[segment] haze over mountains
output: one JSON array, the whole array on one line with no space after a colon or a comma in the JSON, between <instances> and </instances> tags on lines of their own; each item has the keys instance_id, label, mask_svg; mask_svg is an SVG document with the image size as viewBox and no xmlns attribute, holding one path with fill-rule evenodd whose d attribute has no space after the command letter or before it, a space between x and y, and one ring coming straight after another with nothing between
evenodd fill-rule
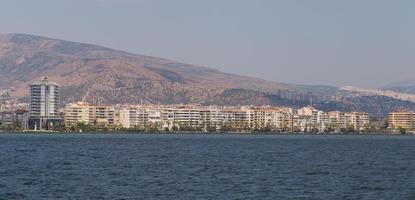
<instances>
[{"instance_id":1,"label":"haze over mountains","mask_svg":"<svg viewBox=\"0 0 415 200\"><path fill-rule=\"evenodd\" d=\"M376 116L381 116L390 111L400 107L415 108L415 104L410 102L389 97L362 95L355 92L345 91L335 87L327 86L313 86L278 83L255 78L228 74L212 68L191 65L160 58L133 54L94 45L71 42L43 37L24 34L8 34L0 36L0 89L13 89L12 95L18 97L24 97L28 95L28 85L44 76L48 76L50 80L56 82L62 86L62 96L64 102L82 100L97 103L107 104L112 103L130 104L143 102L169 104L176 103L193 103L227 105L236 105L240 104L249 105L261 105L265 104L278 105L303 106L313 102L316 106L326 110L335 109L353 109L366 111Z\"/></svg>"},{"instance_id":2,"label":"haze over mountains","mask_svg":"<svg viewBox=\"0 0 415 200\"><path fill-rule=\"evenodd\" d=\"M415 94L415 79L413 80L406 80L395 82L393 82L383 87L384 89L393 90L393 91L406 93Z\"/></svg>"}]
</instances>

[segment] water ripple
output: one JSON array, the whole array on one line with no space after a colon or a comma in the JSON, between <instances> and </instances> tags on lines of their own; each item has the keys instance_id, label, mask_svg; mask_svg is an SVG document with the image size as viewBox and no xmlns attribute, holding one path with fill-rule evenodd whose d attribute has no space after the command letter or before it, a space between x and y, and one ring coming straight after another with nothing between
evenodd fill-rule
<instances>
[{"instance_id":1,"label":"water ripple","mask_svg":"<svg viewBox=\"0 0 415 200\"><path fill-rule=\"evenodd\" d=\"M415 137L405 136L322 136L258 135L91 135L23 135L1 134L0 139L0 199L225 199L377 199L415 199L415 153L413 149Z\"/></svg>"}]
</instances>

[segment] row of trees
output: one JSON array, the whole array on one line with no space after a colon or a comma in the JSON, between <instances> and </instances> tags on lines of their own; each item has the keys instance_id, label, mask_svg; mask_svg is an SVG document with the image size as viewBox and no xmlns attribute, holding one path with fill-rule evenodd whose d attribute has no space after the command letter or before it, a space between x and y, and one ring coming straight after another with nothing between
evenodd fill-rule
<instances>
[{"instance_id":1,"label":"row of trees","mask_svg":"<svg viewBox=\"0 0 415 200\"><path fill-rule=\"evenodd\" d=\"M17 121L15 121L11 124L6 124L0 123L0 130L5 131L19 131L23 130L22 128Z\"/></svg>"},{"instance_id":2,"label":"row of trees","mask_svg":"<svg viewBox=\"0 0 415 200\"><path fill-rule=\"evenodd\" d=\"M276 129L268 125L263 125L255 124L252 128L246 123L227 123L219 125L213 124L197 125L193 125L186 123L178 124L172 123L168 124L168 127L161 128L163 124L155 122L144 124L140 127L124 128L118 125L91 124L83 123L82 122L72 126L66 127L62 121L58 123L51 123L41 128L48 130L60 132L133 132L213 132L283 132L306 133L316 133L320 131L316 127L309 125L302 131L297 128L286 128ZM370 133L382 131L386 131L387 124L381 127L371 124L367 125L363 131L355 130L354 126L348 126L344 128L338 128L336 124L331 124L323 132L330 133L337 131L344 133L355 133L357 132ZM23 131L16 120L13 124L0 124L0 130L5 131ZM407 130L403 129L399 129L399 133L405 134Z\"/></svg>"}]
</instances>

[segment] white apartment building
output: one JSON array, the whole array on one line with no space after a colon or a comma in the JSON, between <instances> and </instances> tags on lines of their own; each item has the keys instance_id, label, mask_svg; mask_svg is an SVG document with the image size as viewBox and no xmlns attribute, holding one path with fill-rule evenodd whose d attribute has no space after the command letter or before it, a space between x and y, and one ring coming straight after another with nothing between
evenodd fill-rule
<instances>
[{"instance_id":1,"label":"white apartment building","mask_svg":"<svg viewBox=\"0 0 415 200\"><path fill-rule=\"evenodd\" d=\"M94 106L84 102L78 102L76 103L70 103L65 106L64 113L64 118L65 126L74 126L80 123L99 125L116 125L115 112L115 108L111 106Z\"/></svg>"},{"instance_id":2,"label":"white apartment building","mask_svg":"<svg viewBox=\"0 0 415 200\"><path fill-rule=\"evenodd\" d=\"M344 129L348 127L347 120L345 113L338 111L333 111L328 113L330 120L330 127L335 130Z\"/></svg>"},{"instance_id":3,"label":"white apartment building","mask_svg":"<svg viewBox=\"0 0 415 200\"><path fill-rule=\"evenodd\" d=\"M174 125L179 128L188 126L195 127L201 126L201 115L199 109L182 107L181 108L159 107L144 107L139 106L135 107L131 107L123 108L119 110L119 122L122 127L129 128L135 128L144 129L149 126L159 129L167 128L172 129Z\"/></svg>"},{"instance_id":4,"label":"white apartment building","mask_svg":"<svg viewBox=\"0 0 415 200\"><path fill-rule=\"evenodd\" d=\"M369 123L369 117L367 113L361 112L350 112L345 114L347 122L347 124L354 127L354 130L361 131L368 127Z\"/></svg>"},{"instance_id":5,"label":"white apartment building","mask_svg":"<svg viewBox=\"0 0 415 200\"><path fill-rule=\"evenodd\" d=\"M138 107L130 107L126 108L123 108L119 110L119 123L122 127L127 128L139 128L144 130L149 121L149 115L146 108Z\"/></svg>"},{"instance_id":6,"label":"white apartment building","mask_svg":"<svg viewBox=\"0 0 415 200\"><path fill-rule=\"evenodd\" d=\"M161 109L162 120L174 126L182 127L183 126L188 126L197 127L201 125L200 120L200 110L197 108L184 107L181 107L177 108L165 108Z\"/></svg>"},{"instance_id":7,"label":"white apartment building","mask_svg":"<svg viewBox=\"0 0 415 200\"><path fill-rule=\"evenodd\" d=\"M330 117L328 113L322 111L318 111L317 120L318 127L319 131L323 132L323 131L327 130L330 126L331 122Z\"/></svg>"},{"instance_id":8,"label":"white apartment building","mask_svg":"<svg viewBox=\"0 0 415 200\"><path fill-rule=\"evenodd\" d=\"M246 129L250 128L253 120L250 120L250 110L246 108L242 109L235 109L227 108L222 110L222 113L224 117L223 124L223 126L233 127L235 128Z\"/></svg>"},{"instance_id":9,"label":"white apartment building","mask_svg":"<svg viewBox=\"0 0 415 200\"><path fill-rule=\"evenodd\" d=\"M313 107L309 106L308 107L304 107L300 109L297 111L297 115L305 117L306 116L310 118L310 122L312 125L316 125L318 122L318 113L319 111Z\"/></svg>"},{"instance_id":10,"label":"white apartment building","mask_svg":"<svg viewBox=\"0 0 415 200\"><path fill-rule=\"evenodd\" d=\"M288 129L290 126L289 122L291 121L291 115L290 115L287 113L279 111L275 112L273 112L272 117L272 127L278 129Z\"/></svg>"},{"instance_id":11,"label":"white apartment building","mask_svg":"<svg viewBox=\"0 0 415 200\"><path fill-rule=\"evenodd\" d=\"M66 105L64 109L64 118L65 126L73 126L79 124L77 123L93 124L94 121L93 114L92 106L86 103L82 102L77 102L79 103L71 103Z\"/></svg>"},{"instance_id":12,"label":"white apartment building","mask_svg":"<svg viewBox=\"0 0 415 200\"><path fill-rule=\"evenodd\" d=\"M309 106L308 107L304 107L300 109L298 109L296 113L293 117L294 122L293 123L293 128L300 131L308 131L318 129L320 128L320 124L318 122L318 113L319 111L313 107Z\"/></svg>"},{"instance_id":13,"label":"white apartment building","mask_svg":"<svg viewBox=\"0 0 415 200\"><path fill-rule=\"evenodd\" d=\"M398 111L391 112L388 116L389 128L394 129L398 129L402 128L408 130L414 130L415 128L415 114L413 111L403 110L396 110Z\"/></svg>"},{"instance_id":14,"label":"white apartment building","mask_svg":"<svg viewBox=\"0 0 415 200\"><path fill-rule=\"evenodd\" d=\"M207 107L209 108L201 109L200 112L200 118L202 125L203 128L206 129L209 127L210 128L214 128L217 130L219 130L223 124L224 122L224 114L223 114L221 109L216 108L212 107Z\"/></svg>"}]
</instances>

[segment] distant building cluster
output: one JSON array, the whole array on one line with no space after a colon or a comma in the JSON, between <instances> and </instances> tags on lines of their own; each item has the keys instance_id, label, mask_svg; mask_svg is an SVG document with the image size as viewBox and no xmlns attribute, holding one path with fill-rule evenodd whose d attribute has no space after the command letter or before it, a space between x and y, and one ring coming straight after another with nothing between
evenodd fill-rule
<instances>
[{"instance_id":1,"label":"distant building cluster","mask_svg":"<svg viewBox=\"0 0 415 200\"><path fill-rule=\"evenodd\" d=\"M7 99L9 100L0 100L0 128L3 127L17 128L24 129L28 129L28 111L27 113L28 104L22 103L16 102L18 101Z\"/></svg>"},{"instance_id":2,"label":"distant building cluster","mask_svg":"<svg viewBox=\"0 0 415 200\"><path fill-rule=\"evenodd\" d=\"M157 131L180 131L223 132L251 132L255 131L272 132L360 132L370 128L369 114L364 112L343 112L337 111L325 112L310 106L298 108L263 106L206 106L189 104L187 105L94 105L84 102L67 103L62 109L60 103L60 88L58 84L51 82L45 77L41 81L30 85L30 104L23 104L8 98L0 99L0 128L5 131L5 128L24 130L63 130L75 130L87 127L108 127L112 130ZM402 110L389 113L388 123L391 130L415 130L415 112Z\"/></svg>"}]
</instances>

